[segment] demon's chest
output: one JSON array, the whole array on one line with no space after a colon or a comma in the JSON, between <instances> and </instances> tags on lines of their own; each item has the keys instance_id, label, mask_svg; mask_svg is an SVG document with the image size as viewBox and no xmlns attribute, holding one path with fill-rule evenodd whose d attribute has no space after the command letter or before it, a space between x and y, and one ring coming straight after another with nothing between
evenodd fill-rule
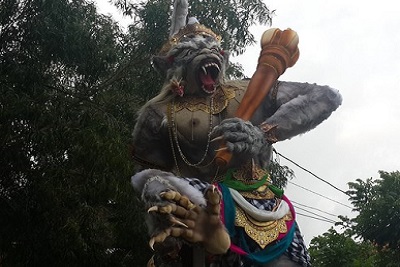
<instances>
[{"instance_id":1,"label":"demon's chest","mask_svg":"<svg viewBox=\"0 0 400 267\"><path fill-rule=\"evenodd\" d=\"M167 113L169 127L174 139L176 139L194 144L203 144L209 141L209 137L213 128L218 125L223 119L234 116L234 111L237 107L237 101L231 101L235 99L235 91L231 90L221 90L213 96L205 97L195 97L187 96L182 99L177 99L168 104Z\"/></svg>"},{"instance_id":2,"label":"demon's chest","mask_svg":"<svg viewBox=\"0 0 400 267\"><path fill-rule=\"evenodd\" d=\"M172 132L174 136L181 140L185 142L189 142L195 144L203 143L208 141L209 137L214 126L215 126L220 122L222 114L215 115L206 113L202 111L194 111L182 110L176 112L170 122Z\"/></svg>"}]
</instances>

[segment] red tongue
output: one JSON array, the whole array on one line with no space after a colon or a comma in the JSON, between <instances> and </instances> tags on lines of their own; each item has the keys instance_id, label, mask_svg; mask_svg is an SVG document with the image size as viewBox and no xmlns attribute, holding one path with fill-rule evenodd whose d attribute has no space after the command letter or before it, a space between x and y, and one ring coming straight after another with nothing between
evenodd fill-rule
<instances>
[{"instance_id":1,"label":"red tongue","mask_svg":"<svg viewBox=\"0 0 400 267\"><path fill-rule=\"evenodd\" d=\"M207 91L213 91L214 89L215 82L211 75L209 74L204 74L202 71L200 74L200 79L204 87Z\"/></svg>"}]
</instances>

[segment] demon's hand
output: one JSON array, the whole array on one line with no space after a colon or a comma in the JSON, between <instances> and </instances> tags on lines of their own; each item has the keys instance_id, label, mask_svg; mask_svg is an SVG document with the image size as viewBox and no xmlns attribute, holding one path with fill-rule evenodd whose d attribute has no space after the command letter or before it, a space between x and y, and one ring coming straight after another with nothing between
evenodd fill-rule
<instances>
[{"instance_id":1,"label":"demon's hand","mask_svg":"<svg viewBox=\"0 0 400 267\"><path fill-rule=\"evenodd\" d=\"M224 140L226 147L221 149L227 149L235 155L241 155L247 157L256 158L263 151L265 146L267 145L267 141L265 139L264 133L259 127L255 126L249 121L245 121L239 118L228 118L230 119L223 120L220 125L216 126L213 130L211 137L215 140Z\"/></svg>"},{"instance_id":2,"label":"demon's hand","mask_svg":"<svg viewBox=\"0 0 400 267\"><path fill-rule=\"evenodd\" d=\"M187 196L182 196L179 192L170 190L160 194L160 197L167 202L153 206L147 211L154 216L164 216L169 225L163 229L155 229L149 243L152 248L162 244L169 237L181 238L186 241L193 244L200 244L204 247L206 251L212 254L222 254L226 252L230 245L230 238L225 228L220 219L220 207L221 195L216 187L210 186L205 192L204 196L206 200L206 206L194 205Z\"/></svg>"}]
</instances>

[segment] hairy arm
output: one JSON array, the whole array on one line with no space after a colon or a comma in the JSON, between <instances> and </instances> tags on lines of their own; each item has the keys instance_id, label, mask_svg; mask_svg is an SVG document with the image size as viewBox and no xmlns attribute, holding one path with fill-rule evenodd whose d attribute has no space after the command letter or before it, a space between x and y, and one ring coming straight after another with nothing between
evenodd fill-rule
<instances>
[{"instance_id":1,"label":"hairy arm","mask_svg":"<svg viewBox=\"0 0 400 267\"><path fill-rule=\"evenodd\" d=\"M338 108L342 101L342 99L338 91L326 86L320 86L315 84L291 82L279 82L270 91L265 100L257 110L251 121L244 121L239 118L233 118L225 119L222 123L213 129L212 136L214 138L221 136L228 150L234 154L233 160L232 164L239 163L248 158L253 158L260 166L264 166L269 161L271 154L271 148L270 144L287 139L306 132L314 128L319 124L330 116L332 112Z\"/></svg>"},{"instance_id":2,"label":"hairy arm","mask_svg":"<svg viewBox=\"0 0 400 267\"><path fill-rule=\"evenodd\" d=\"M155 107L149 105L140 111L133 133L133 151L132 155L134 160L140 165L145 168L155 168L165 170L171 170L173 165L173 159L168 137L168 127L165 116L161 110Z\"/></svg>"},{"instance_id":3,"label":"hairy arm","mask_svg":"<svg viewBox=\"0 0 400 267\"><path fill-rule=\"evenodd\" d=\"M271 115L264 121L264 125L271 127L277 126L271 130L276 141L280 141L291 138L295 136L306 132L314 128L330 116L332 112L336 110L342 103L342 98L338 91L327 86L322 86L314 84L293 82L280 82L276 90L271 90L266 101L263 105L262 109ZM271 113L271 108L276 109Z\"/></svg>"}]
</instances>

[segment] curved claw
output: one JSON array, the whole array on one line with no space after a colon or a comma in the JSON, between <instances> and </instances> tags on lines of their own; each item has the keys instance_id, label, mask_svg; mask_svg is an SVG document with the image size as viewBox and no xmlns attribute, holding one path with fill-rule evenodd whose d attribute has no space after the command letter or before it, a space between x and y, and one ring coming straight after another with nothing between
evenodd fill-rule
<instances>
[{"instance_id":1,"label":"curved claw","mask_svg":"<svg viewBox=\"0 0 400 267\"><path fill-rule=\"evenodd\" d=\"M150 248L154 251L155 238L151 238L149 242L149 244Z\"/></svg>"},{"instance_id":2,"label":"curved claw","mask_svg":"<svg viewBox=\"0 0 400 267\"><path fill-rule=\"evenodd\" d=\"M159 211L158 210L158 206L154 206L150 207L147 211L148 213L153 212Z\"/></svg>"},{"instance_id":3,"label":"curved claw","mask_svg":"<svg viewBox=\"0 0 400 267\"><path fill-rule=\"evenodd\" d=\"M215 193L217 189L215 185L211 185L211 189L212 193Z\"/></svg>"},{"instance_id":4,"label":"curved claw","mask_svg":"<svg viewBox=\"0 0 400 267\"><path fill-rule=\"evenodd\" d=\"M186 228L189 228L186 224L178 220L174 217L171 217L170 222L174 224L172 225L178 225L182 226Z\"/></svg>"},{"instance_id":5,"label":"curved claw","mask_svg":"<svg viewBox=\"0 0 400 267\"><path fill-rule=\"evenodd\" d=\"M228 147L221 147L223 148L216 149L215 152L223 151L228 150Z\"/></svg>"},{"instance_id":6,"label":"curved claw","mask_svg":"<svg viewBox=\"0 0 400 267\"><path fill-rule=\"evenodd\" d=\"M212 142L223 140L223 135L222 135L220 136L219 136L215 138L214 138L211 140L209 141Z\"/></svg>"},{"instance_id":7,"label":"curved claw","mask_svg":"<svg viewBox=\"0 0 400 267\"><path fill-rule=\"evenodd\" d=\"M204 194L205 197L208 204L209 202L210 206L208 207L216 210L212 212L216 212L219 211L219 205L221 201L221 194L215 185L210 185L206 190ZM214 208L211 207L214 206Z\"/></svg>"}]
</instances>

